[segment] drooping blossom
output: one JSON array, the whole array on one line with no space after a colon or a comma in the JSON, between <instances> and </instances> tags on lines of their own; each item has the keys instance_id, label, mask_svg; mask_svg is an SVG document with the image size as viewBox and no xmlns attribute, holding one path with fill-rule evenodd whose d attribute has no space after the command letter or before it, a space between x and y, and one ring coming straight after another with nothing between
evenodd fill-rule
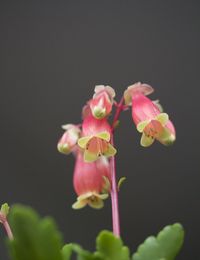
<instances>
[{"instance_id":1,"label":"drooping blossom","mask_svg":"<svg viewBox=\"0 0 200 260\"><path fill-rule=\"evenodd\" d=\"M63 135L60 139L57 145L57 147L58 151L64 154L68 154L74 150L76 148L77 142L80 136L80 132L81 132L79 127L75 125L71 124L66 124L68 125L63 125L62 127L65 131Z\"/></svg>"},{"instance_id":2,"label":"drooping blossom","mask_svg":"<svg viewBox=\"0 0 200 260\"><path fill-rule=\"evenodd\" d=\"M115 95L115 93L114 89L109 86L99 85L95 87L95 94L94 94L92 99L89 101L89 105L93 116L98 119L101 119L105 117L111 113L112 107Z\"/></svg>"},{"instance_id":3,"label":"drooping blossom","mask_svg":"<svg viewBox=\"0 0 200 260\"><path fill-rule=\"evenodd\" d=\"M79 209L85 207L87 204L93 208L99 209L103 207L104 203L103 201L107 198L110 191L110 169L108 160L104 157L102 157L98 160L94 162L90 163L85 162L83 155L80 150L77 155L73 179L74 188L78 196L76 202L71 206L75 209Z\"/></svg>"},{"instance_id":4,"label":"drooping blossom","mask_svg":"<svg viewBox=\"0 0 200 260\"><path fill-rule=\"evenodd\" d=\"M138 131L142 134L141 141L141 145L145 147L149 146L153 143L155 139L161 143L165 145L170 145L175 141L176 137L175 129L172 122L169 120L169 116L167 114L160 111L160 106L145 96L153 92L153 88L147 84L136 83L128 88L125 92L124 97L127 105L132 105L132 116L133 120L136 125Z\"/></svg>"},{"instance_id":5,"label":"drooping blossom","mask_svg":"<svg viewBox=\"0 0 200 260\"><path fill-rule=\"evenodd\" d=\"M84 160L87 162L92 162L98 159L99 157L104 156L109 157L115 155L116 151L116 149L110 144L111 134L111 128L109 124L105 118L103 119L97 119L92 116L93 115L88 115L88 116L84 118L82 126L82 136L78 141L78 145L83 149L84 153Z\"/></svg>"}]
</instances>

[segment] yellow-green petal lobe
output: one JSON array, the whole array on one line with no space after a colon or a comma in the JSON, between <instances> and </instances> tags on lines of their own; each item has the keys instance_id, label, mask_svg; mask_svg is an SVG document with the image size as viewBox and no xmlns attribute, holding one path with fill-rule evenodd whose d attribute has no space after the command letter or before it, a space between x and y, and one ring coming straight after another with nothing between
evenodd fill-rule
<instances>
[{"instance_id":1,"label":"yellow-green petal lobe","mask_svg":"<svg viewBox=\"0 0 200 260\"><path fill-rule=\"evenodd\" d=\"M104 140L108 142L110 141L110 133L106 131L104 132L99 133L95 136L97 137Z\"/></svg>"},{"instance_id":2,"label":"yellow-green petal lobe","mask_svg":"<svg viewBox=\"0 0 200 260\"><path fill-rule=\"evenodd\" d=\"M105 193L103 194L96 194L96 195L99 199L104 200L108 198L109 196L109 194Z\"/></svg>"},{"instance_id":3,"label":"yellow-green petal lobe","mask_svg":"<svg viewBox=\"0 0 200 260\"><path fill-rule=\"evenodd\" d=\"M156 118L163 126L166 125L167 121L168 123L169 117L167 113L160 113L160 114L156 116Z\"/></svg>"},{"instance_id":4,"label":"yellow-green petal lobe","mask_svg":"<svg viewBox=\"0 0 200 260\"><path fill-rule=\"evenodd\" d=\"M144 147L148 147L154 142L154 138L150 137L149 138L146 134L145 136L145 133L143 133L141 139L140 144L142 144L140 145Z\"/></svg>"},{"instance_id":5,"label":"yellow-green petal lobe","mask_svg":"<svg viewBox=\"0 0 200 260\"><path fill-rule=\"evenodd\" d=\"M59 143L57 146L57 148L59 152L67 155L68 154L71 152L71 148L67 143L63 144Z\"/></svg>"},{"instance_id":6,"label":"yellow-green petal lobe","mask_svg":"<svg viewBox=\"0 0 200 260\"><path fill-rule=\"evenodd\" d=\"M85 193L77 197L78 202L79 201L87 199L93 195L93 193L92 192L88 192L86 193Z\"/></svg>"},{"instance_id":7,"label":"yellow-green petal lobe","mask_svg":"<svg viewBox=\"0 0 200 260\"><path fill-rule=\"evenodd\" d=\"M105 193L109 192L111 189L111 184L109 179L107 178L109 177L103 176L103 178L105 182L103 186L103 188L102 192Z\"/></svg>"},{"instance_id":8,"label":"yellow-green petal lobe","mask_svg":"<svg viewBox=\"0 0 200 260\"><path fill-rule=\"evenodd\" d=\"M149 121L150 120L147 120L143 121L137 124L137 128L138 132L142 133L145 127L148 125Z\"/></svg>"},{"instance_id":9,"label":"yellow-green petal lobe","mask_svg":"<svg viewBox=\"0 0 200 260\"><path fill-rule=\"evenodd\" d=\"M79 200L75 202L72 206L73 209L80 209L86 206L87 205L87 201L85 200Z\"/></svg>"},{"instance_id":10,"label":"yellow-green petal lobe","mask_svg":"<svg viewBox=\"0 0 200 260\"><path fill-rule=\"evenodd\" d=\"M103 208L104 204L103 200L99 199L94 199L96 200L90 200L88 203L89 206L95 209L99 209Z\"/></svg>"},{"instance_id":11,"label":"yellow-green petal lobe","mask_svg":"<svg viewBox=\"0 0 200 260\"><path fill-rule=\"evenodd\" d=\"M93 116L98 119L101 119L105 117L106 115L106 109L101 107L95 106L92 112Z\"/></svg>"},{"instance_id":12,"label":"yellow-green petal lobe","mask_svg":"<svg viewBox=\"0 0 200 260\"><path fill-rule=\"evenodd\" d=\"M98 158L98 154L92 153L87 150L85 150L84 153L84 161L87 162L92 162L97 160Z\"/></svg>"},{"instance_id":13,"label":"yellow-green petal lobe","mask_svg":"<svg viewBox=\"0 0 200 260\"><path fill-rule=\"evenodd\" d=\"M167 146L169 146L173 144L176 138L175 135L170 132L168 128L164 127L162 132L157 138L158 141Z\"/></svg>"},{"instance_id":14,"label":"yellow-green petal lobe","mask_svg":"<svg viewBox=\"0 0 200 260\"><path fill-rule=\"evenodd\" d=\"M91 138L92 137L89 136L85 137L81 137L78 141L78 145L82 148L84 149L86 146L88 142Z\"/></svg>"},{"instance_id":15,"label":"yellow-green petal lobe","mask_svg":"<svg viewBox=\"0 0 200 260\"><path fill-rule=\"evenodd\" d=\"M108 148L104 153L104 155L108 157L113 156L116 154L117 150L110 144L108 144Z\"/></svg>"}]
</instances>

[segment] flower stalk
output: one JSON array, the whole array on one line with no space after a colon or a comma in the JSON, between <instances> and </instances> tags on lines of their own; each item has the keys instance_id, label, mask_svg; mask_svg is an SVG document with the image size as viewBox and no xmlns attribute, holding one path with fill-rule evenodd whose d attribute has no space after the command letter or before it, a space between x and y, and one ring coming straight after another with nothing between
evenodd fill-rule
<instances>
[{"instance_id":1,"label":"flower stalk","mask_svg":"<svg viewBox=\"0 0 200 260\"><path fill-rule=\"evenodd\" d=\"M3 225L9 239L12 240L13 240L14 236L13 238L13 234L12 232L9 224L7 220L6 215L2 212L0 210L0 223L2 223L2 225Z\"/></svg>"},{"instance_id":2,"label":"flower stalk","mask_svg":"<svg viewBox=\"0 0 200 260\"><path fill-rule=\"evenodd\" d=\"M7 235L10 240L13 240L14 236L13 238L13 233L12 232L9 224L7 220L3 223L3 224L6 231Z\"/></svg>"},{"instance_id":3,"label":"flower stalk","mask_svg":"<svg viewBox=\"0 0 200 260\"><path fill-rule=\"evenodd\" d=\"M111 194L112 214L113 233L115 236L120 237L120 223L119 210L118 195L118 191L116 177L116 165L115 156L112 156L110 161L111 177L111 181L112 185ZM111 141L111 145L114 146L114 133L115 127L117 123L121 112L123 111L124 107L124 98L122 97L118 105L117 104L117 109L115 114L112 126L112 132Z\"/></svg>"}]
</instances>

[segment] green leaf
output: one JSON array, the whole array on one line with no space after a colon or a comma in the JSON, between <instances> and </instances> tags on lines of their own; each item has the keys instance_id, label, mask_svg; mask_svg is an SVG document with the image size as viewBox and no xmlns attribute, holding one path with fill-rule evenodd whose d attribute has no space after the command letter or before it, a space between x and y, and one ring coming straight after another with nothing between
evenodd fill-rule
<instances>
[{"instance_id":1,"label":"green leaf","mask_svg":"<svg viewBox=\"0 0 200 260\"><path fill-rule=\"evenodd\" d=\"M106 260L128 260L130 259L129 254L129 250L127 247L123 246L123 243L121 239L114 236L112 232L107 231L103 231L98 235L96 243L97 245L97 253L96 251L95 255L101 257Z\"/></svg>"},{"instance_id":2,"label":"green leaf","mask_svg":"<svg viewBox=\"0 0 200 260\"><path fill-rule=\"evenodd\" d=\"M3 215L6 216L9 214L9 210L10 208L8 204L6 203L2 204L2 205L0 210Z\"/></svg>"},{"instance_id":3,"label":"green leaf","mask_svg":"<svg viewBox=\"0 0 200 260\"><path fill-rule=\"evenodd\" d=\"M35 211L28 207L17 205L12 207L10 211L9 218L14 237L14 240L8 242L9 249L12 260L62 260L62 252L61 254L62 241L61 236L57 229L56 225L52 219L48 217L41 219Z\"/></svg>"},{"instance_id":4,"label":"green leaf","mask_svg":"<svg viewBox=\"0 0 200 260\"><path fill-rule=\"evenodd\" d=\"M70 260L71 254L72 256L73 245L72 244L68 244L66 245L62 248L62 252L63 260Z\"/></svg>"},{"instance_id":5,"label":"green leaf","mask_svg":"<svg viewBox=\"0 0 200 260\"><path fill-rule=\"evenodd\" d=\"M97 256L96 256L88 251L83 249L82 247L77 244L71 243L72 244L65 245L62 250L63 256L64 256L63 260L69 260L72 254L72 252L76 253L77 257L78 260L102 260L104 259Z\"/></svg>"},{"instance_id":6,"label":"green leaf","mask_svg":"<svg viewBox=\"0 0 200 260\"><path fill-rule=\"evenodd\" d=\"M158 233L157 237L151 236L144 241L144 243L139 246L137 251L133 256L133 260L174 260L179 251L183 243L184 237L184 232L183 228L180 224L176 223L177 224L167 226L161 231Z\"/></svg>"}]
</instances>

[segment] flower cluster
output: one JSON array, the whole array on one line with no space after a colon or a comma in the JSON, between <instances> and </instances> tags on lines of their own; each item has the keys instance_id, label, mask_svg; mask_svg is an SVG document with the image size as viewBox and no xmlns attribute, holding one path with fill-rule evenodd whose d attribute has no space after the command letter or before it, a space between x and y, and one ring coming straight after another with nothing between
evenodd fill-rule
<instances>
[{"instance_id":1,"label":"flower cluster","mask_svg":"<svg viewBox=\"0 0 200 260\"><path fill-rule=\"evenodd\" d=\"M81 125L75 125L69 124L62 127L65 131L58 143L57 147L60 152L66 154L73 153L76 159L73 182L75 190L78 196L77 201L71 206L75 209L78 209L88 205L94 208L99 208L103 207L103 201L107 198L111 188L109 156L115 156L116 150L111 144L112 129L108 121L108 117L111 112L114 100L115 92L111 87L99 85L95 87L93 98L89 100L83 109L82 114L83 121Z\"/></svg>"},{"instance_id":2,"label":"flower cluster","mask_svg":"<svg viewBox=\"0 0 200 260\"><path fill-rule=\"evenodd\" d=\"M73 153L76 159L73 182L75 190L78 196L77 200L73 205L74 210L88 205L94 208L99 208L103 207L104 202L112 188L111 177L111 170L109 158L116 154L116 150L111 142L114 128L110 126L108 119L114 103L117 107L117 111L112 126L115 126L121 111L127 110L128 107L132 107L132 117L137 129L142 135L140 144L144 147L148 147L156 140L165 145L170 145L175 141L176 137L175 129L167 114L163 112L160 104L156 101L150 100L147 96L154 91L151 86L138 82L128 87L125 91L122 99L123 103L117 104L114 99L115 95L114 89L109 86L100 85L95 87L93 96L82 109L82 124L78 125L69 124L62 127L65 131L58 143L57 147L60 152L66 154Z\"/></svg>"}]
</instances>

